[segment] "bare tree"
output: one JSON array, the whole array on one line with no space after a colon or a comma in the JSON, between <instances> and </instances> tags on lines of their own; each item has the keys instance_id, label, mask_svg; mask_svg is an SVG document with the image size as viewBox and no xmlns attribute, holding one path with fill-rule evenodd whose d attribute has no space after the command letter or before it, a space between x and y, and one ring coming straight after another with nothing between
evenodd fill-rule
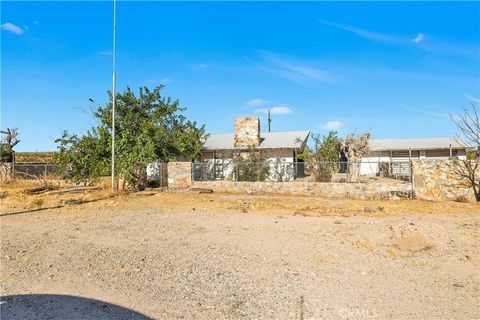
<instances>
[{"instance_id":1,"label":"bare tree","mask_svg":"<svg viewBox=\"0 0 480 320\"><path fill-rule=\"evenodd\" d=\"M367 153L369 149L369 145L370 133L365 133L357 137L355 134L349 134L345 139L342 144L342 150L347 158L349 168L347 178L347 182L359 182L360 172L360 164L363 156Z\"/></svg>"},{"instance_id":2,"label":"bare tree","mask_svg":"<svg viewBox=\"0 0 480 320\"><path fill-rule=\"evenodd\" d=\"M13 148L21 141L17 138L19 134L19 133L17 128L7 128L5 131L1 130L0 131L1 134L4 134L4 137L2 137L1 146L1 152L2 162L12 162L13 160Z\"/></svg>"},{"instance_id":3,"label":"bare tree","mask_svg":"<svg viewBox=\"0 0 480 320\"><path fill-rule=\"evenodd\" d=\"M457 141L461 144L467 147L477 147L477 154L478 152L478 148L480 145L480 111L477 105L471 103L471 110L464 108L463 113L458 113L450 114L450 117L460 132L457 135ZM477 156L478 159L478 153Z\"/></svg>"},{"instance_id":4,"label":"bare tree","mask_svg":"<svg viewBox=\"0 0 480 320\"><path fill-rule=\"evenodd\" d=\"M466 108L460 113L449 114L452 120L459 131L456 138L458 143L473 151L470 158L468 155L466 160L453 159L452 163L449 167L450 171L454 174L457 179L461 181L465 181L473 190L477 201L480 201L480 173L478 170L480 167L480 111L477 105L472 103L470 110Z\"/></svg>"}]
</instances>

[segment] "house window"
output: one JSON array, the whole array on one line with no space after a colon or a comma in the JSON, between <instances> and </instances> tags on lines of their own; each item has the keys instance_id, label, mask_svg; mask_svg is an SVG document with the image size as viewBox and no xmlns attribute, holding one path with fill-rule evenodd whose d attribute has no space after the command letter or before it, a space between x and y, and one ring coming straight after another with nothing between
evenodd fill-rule
<instances>
[{"instance_id":1,"label":"house window","mask_svg":"<svg viewBox=\"0 0 480 320\"><path fill-rule=\"evenodd\" d=\"M404 150L406 151L393 151L392 154L392 158L407 158L407 160L410 156L410 151L408 150ZM411 153L411 157L414 158L419 158L419 151L417 150L412 150Z\"/></svg>"},{"instance_id":2,"label":"house window","mask_svg":"<svg viewBox=\"0 0 480 320\"><path fill-rule=\"evenodd\" d=\"M450 150L446 149L442 150L427 150L426 153L426 157L429 158L446 158L450 157ZM452 150L452 156L456 156L457 154L457 150Z\"/></svg>"}]
</instances>

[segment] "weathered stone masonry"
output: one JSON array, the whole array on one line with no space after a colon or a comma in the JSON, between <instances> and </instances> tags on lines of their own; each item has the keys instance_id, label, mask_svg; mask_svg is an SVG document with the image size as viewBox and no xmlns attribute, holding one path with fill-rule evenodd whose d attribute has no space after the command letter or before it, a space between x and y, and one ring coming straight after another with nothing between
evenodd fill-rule
<instances>
[{"instance_id":1,"label":"weathered stone masonry","mask_svg":"<svg viewBox=\"0 0 480 320\"><path fill-rule=\"evenodd\" d=\"M167 166L168 178L168 187L172 189L182 189L190 187L192 184L192 162L169 162Z\"/></svg>"},{"instance_id":2,"label":"weathered stone masonry","mask_svg":"<svg viewBox=\"0 0 480 320\"><path fill-rule=\"evenodd\" d=\"M405 182L393 183L335 183L313 182L245 182L220 181L195 181L193 186L198 187L211 189L215 192L238 193L258 193L273 194L296 195L305 195L335 198L374 199L408 199L412 193L411 184Z\"/></svg>"},{"instance_id":3,"label":"weathered stone masonry","mask_svg":"<svg viewBox=\"0 0 480 320\"><path fill-rule=\"evenodd\" d=\"M475 198L474 193L467 180L460 180L458 176L454 174L452 167L455 166L455 162L451 160L412 160L412 172L414 195L416 199L427 200L457 200L463 197L474 202Z\"/></svg>"},{"instance_id":4,"label":"weathered stone masonry","mask_svg":"<svg viewBox=\"0 0 480 320\"><path fill-rule=\"evenodd\" d=\"M258 117L248 117L246 118L238 118L235 120L234 141L234 146L237 148L244 147L242 148L251 147L255 147L260 145L260 122Z\"/></svg>"},{"instance_id":5,"label":"weathered stone masonry","mask_svg":"<svg viewBox=\"0 0 480 320\"><path fill-rule=\"evenodd\" d=\"M461 181L450 169L455 163L450 160L413 160L412 165L412 173L413 183L406 182L384 183L377 182L365 183L331 183L302 181L282 182L245 182L223 181L193 181L191 176L192 166L191 162L168 162L168 180L169 188L182 189L192 186L211 189L215 192L240 193L264 193L298 195L308 195L337 198L376 199L401 199L412 198L424 200L457 200L461 197L474 201L475 197L469 184L466 180Z\"/></svg>"}]
</instances>

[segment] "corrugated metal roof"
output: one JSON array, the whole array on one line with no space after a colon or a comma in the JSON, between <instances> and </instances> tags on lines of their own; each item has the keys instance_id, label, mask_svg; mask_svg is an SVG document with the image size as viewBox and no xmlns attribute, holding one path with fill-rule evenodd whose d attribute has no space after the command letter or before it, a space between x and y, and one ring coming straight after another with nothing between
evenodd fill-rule
<instances>
[{"instance_id":1,"label":"corrugated metal roof","mask_svg":"<svg viewBox=\"0 0 480 320\"><path fill-rule=\"evenodd\" d=\"M443 137L441 138L423 138L401 139L386 139L370 140L369 145L370 151L378 151L401 150L410 150L408 149L417 150L445 149L453 148L464 149L465 147L458 142L455 138L451 137Z\"/></svg>"},{"instance_id":2,"label":"corrugated metal roof","mask_svg":"<svg viewBox=\"0 0 480 320\"><path fill-rule=\"evenodd\" d=\"M295 131L293 132L271 132L261 133L261 144L256 148L263 149L279 149L283 148L292 149L299 149L303 147L310 133L309 131ZM203 150L228 150L239 149L234 147L234 133L229 133L227 134L210 134L205 142L203 146Z\"/></svg>"}]
</instances>

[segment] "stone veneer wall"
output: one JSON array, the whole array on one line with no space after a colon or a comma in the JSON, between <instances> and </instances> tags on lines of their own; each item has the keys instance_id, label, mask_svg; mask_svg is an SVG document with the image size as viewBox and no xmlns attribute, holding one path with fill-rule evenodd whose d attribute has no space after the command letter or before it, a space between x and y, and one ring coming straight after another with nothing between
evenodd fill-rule
<instances>
[{"instance_id":1,"label":"stone veneer wall","mask_svg":"<svg viewBox=\"0 0 480 320\"><path fill-rule=\"evenodd\" d=\"M13 165L12 163L7 163L1 162L0 165L0 177L4 178L5 179L12 179Z\"/></svg>"},{"instance_id":2,"label":"stone veneer wall","mask_svg":"<svg viewBox=\"0 0 480 320\"><path fill-rule=\"evenodd\" d=\"M463 197L474 202L475 198L472 188L466 180L461 181L452 171L451 169L454 165L454 161L450 160L412 160L412 170L414 194L416 199L427 200L457 200Z\"/></svg>"},{"instance_id":3,"label":"stone veneer wall","mask_svg":"<svg viewBox=\"0 0 480 320\"><path fill-rule=\"evenodd\" d=\"M463 198L474 201L475 195L467 180L460 181L451 169L455 162L451 160L412 160L412 172L413 184L408 182L384 183L379 182L363 183L328 183L303 181L281 182L245 182L223 181L192 181L192 162L168 162L168 187L174 189L184 189L192 186L211 189L215 192L238 193L262 193L298 195L309 195L325 197L367 199L387 199L412 198L423 200L457 200Z\"/></svg>"},{"instance_id":4,"label":"stone veneer wall","mask_svg":"<svg viewBox=\"0 0 480 320\"><path fill-rule=\"evenodd\" d=\"M214 192L237 193L257 193L295 195L306 195L339 198L370 199L408 199L411 195L412 191L411 184L406 182L392 183L333 183L311 182L243 182L221 181L195 181L193 187L212 189Z\"/></svg>"},{"instance_id":5,"label":"stone veneer wall","mask_svg":"<svg viewBox=\"0 0 480 320\"><path fill-rule=\"evenodd\" d=\"M169 162L167 165L168 183L168 187L172 189L182 189L190 187L192 184L192 162Z\"/></svg>"},{"instance_id":6,"label":"stone veneer wall","mask_svg":"<svg viewBox=\"0 0 480 320\"><path fill-rule=\"evenodd\" d=\"M244 118L238 118L235 120L234 137L234 147L254 147L260 145L260 122L258 117L248 117Z\"/></svg>"}]
</instances>

